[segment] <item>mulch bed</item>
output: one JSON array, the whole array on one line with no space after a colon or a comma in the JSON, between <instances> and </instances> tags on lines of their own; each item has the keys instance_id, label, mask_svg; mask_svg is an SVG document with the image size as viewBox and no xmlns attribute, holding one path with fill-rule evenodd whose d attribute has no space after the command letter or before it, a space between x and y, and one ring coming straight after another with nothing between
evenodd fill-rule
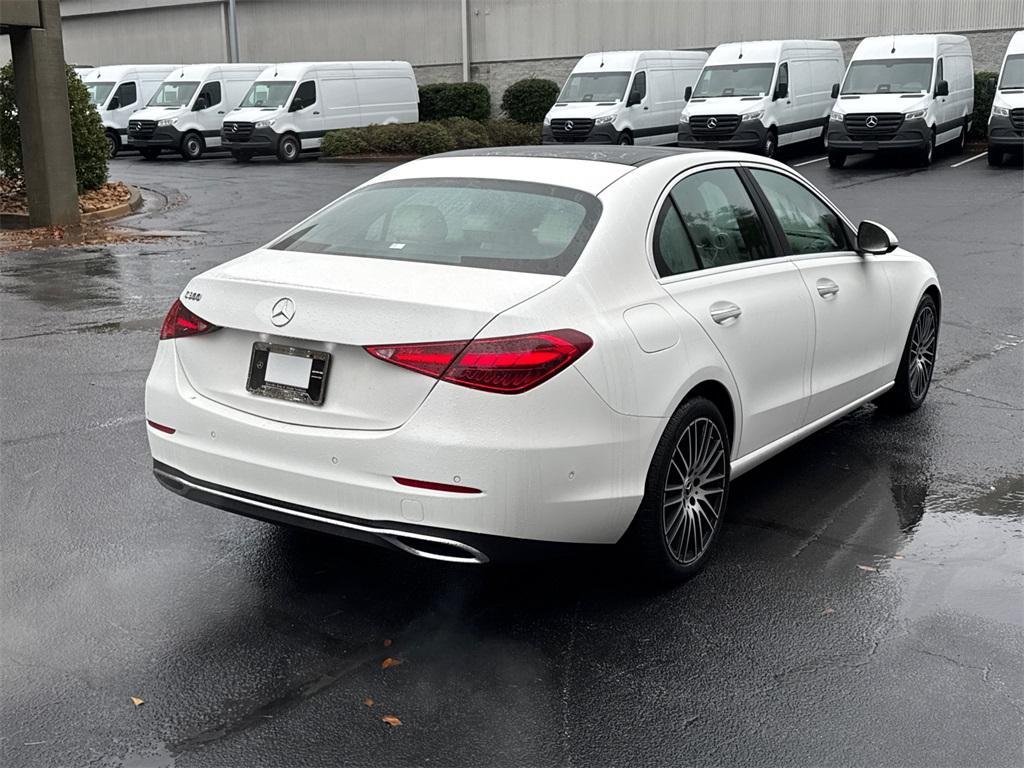
<instances>
[{"instance_id":1,"label":"mulch bed","mask_svg":"<svg viewBox=\"0 0 1024 768\"><path fill-rule=\"evenodd\" d=\"M90 190L79 196L79 208L81 213L89 213L109 209L128 202L131 196L130 188L122 182L108 182L98 189ZM18 179L0 178L0 211L8 213L28 214L27 199L22 181Z\"/></svg>"}]
</instances>

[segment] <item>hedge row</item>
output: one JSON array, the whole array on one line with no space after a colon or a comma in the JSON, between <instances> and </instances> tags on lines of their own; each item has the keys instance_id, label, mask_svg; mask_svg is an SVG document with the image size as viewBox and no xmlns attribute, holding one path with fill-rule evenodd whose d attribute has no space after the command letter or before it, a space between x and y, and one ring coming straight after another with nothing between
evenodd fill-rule
<instances>
[{"instance_id":1,"label":"hedge row","mask_svg":"<svg viewBox=\"0 0 1024 768\"><path fill-rule=\"evenodd\" d=\"M322 140L321 149L324 156L333 157L357 155L426 155L459 149L468 149L492 146L510 146L540 143L540 125L528 125L505 119L478 121L463 117L456 117L438 121L373 126L343 129L327 133Z\"/></svg>"},{"instance_id":2,"label":"hedge row","mask_svg":"<svg viewBox=\"0 0 1024 768\"><path fill-rule=\"evenodd\" d=\"M489 120L491 112L491 100L487 87L480 83L441 83L419 86L419 112L421 121L436 121L459 117L482 121ZM510 119L527 124L539 123L557 99L560 87L552 80L529 78L515 82L505 91L501 103L501 109Z\"/></svg>"},{"instance_id":3,"label":"hedge row","mask_svg":"<svg viewBox=\"0 0 1024 768\"><path fill-rule=\"evenodd\" d=\"M998 74L993 72L982 71L975 74L975 107L972 128L968 137L975 139L986 140L988 123L995 93Z\"/></svg>"}]
</instances>

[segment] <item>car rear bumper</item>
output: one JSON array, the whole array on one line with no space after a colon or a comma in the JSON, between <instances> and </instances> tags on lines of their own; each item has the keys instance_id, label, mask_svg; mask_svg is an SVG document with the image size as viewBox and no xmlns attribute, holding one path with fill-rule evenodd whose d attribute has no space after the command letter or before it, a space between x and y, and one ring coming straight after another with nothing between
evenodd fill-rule
<instances>
[{"instance_id":1,"label":"car rear bumper","mask_svg":"<svg viewBox=\"0 0 1024 768\"><path fill-rule=\"evenodd\" d=\"M677 138L678 146L683 147L710 149L743 150L759 150L764 147L768 132L767 128L758 120L751 120L745 122L741 122L734 133L726 137L711 139L697 138L693 133L688 123L680 123Z\"/></svg>"},{"instance_id":2,"label":"car rear bumper","mask_svg":"<svg viewBox=\"0 0 1024 768\"><path fill-rule=\"evenodd\" d=\"M440 383L407 423L392 430L353 430L305 427L273 421L211 401L192 388L178 362L173 342L161 342L146 388L146 418L174 429L174 435L149 428L149 447L164 484L183 495L243 514L351 535L350 527L336 520L374 528L447 531L435 536L469 544L476 534L516 540L588 544L613 544L625 532L640 502L650 458L665 421L658 419L625 416L612 411L571 367L536 389L518 396L496 395ZM454 493L398 485L396 477L467 486L480 493ZM386 539L391 534L356 530L355 538ZM215 495L210 488L228 489L238 499Z\"/></svg>"},{"instance_id":3,"label":"car rear bumper","mask_svg":"<svg viewBox=\"0 0 1024 768\"><path fill-rule=\"evenodd\" d=\"M850 153L896 150L913 150L925 148L931 136L931 129L924 119L904 120L893 136L888 138L874 139L850 136L843 122L829 121L827 136L829 150Z\"/></svg>"}]
</instances>

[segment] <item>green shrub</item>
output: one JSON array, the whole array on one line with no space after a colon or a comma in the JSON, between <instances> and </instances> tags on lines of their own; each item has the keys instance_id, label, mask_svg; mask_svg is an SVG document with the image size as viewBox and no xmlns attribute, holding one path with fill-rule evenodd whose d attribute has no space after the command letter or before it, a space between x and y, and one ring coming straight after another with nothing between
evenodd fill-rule
<instances>
[{"instance_id":1,"label":"green shrub","mask_svg":"<svg viewBox=\"0 0 1024 768\"><path fill-rule=\"evenodd\" d=\"M433 121L456 117L463 117L475 120L485 120L490 117L491 109L490 93L485 85L478 83L443 83L419 86L419 115L421 121Z\"/></svg>"},{"instance_id":2,"label":"green shrub","mask_svg":"<svg viewBox=\"0 0 1024 768\"><path fill-rule=\"evenodd\" d=\"M420 123L377 125L333 131L326 134L321 145L322 154L329 157L364 154L428 155L455 149L456 145L446 129L438 123Z\"/></svg>"},{"instance_id":3,"label":"green shrub","mask_svg":"<svg viewBox=\"0 0 1024 768\"><path fill-rule=\"evenodd\" d=\"M100 187L108 180L108 153L104 129L101 118L91 102L86 87L71 67L66 67L76 178L79 192ZM12 178L22 177L22 153L14 90L14 78L13 65L9 63L0 69L0 172Z\"/></svg>"},{"instance_id":4,"label":"green shrub","mask_svg":"<svg viewBox=\"0 0 1024 768\"><path fill-rule=\"evenodd\" d=\"M972 128L969 135L970 138L984 140L987 136L988 122L996 89L997 73L987 71L975 72L975 107Z\"/></svg>"},{"instance_id":5,"label":"green shrub","mask_svg":"<svg viewBox=\"0 0 1024 768\"><path fill-rule=\"evenodd\" d=\"M371 152L370 146L362 134L363 129L344 129L328 132L323 138L321 144L321 150L324 155L332 157L338 156L367 154Z\"/></svg>"},{"instance_id":6,"label":"green shrub","mask_svg":"<svg viewBox=\"0 0 1024 768\"><path fill-rule=\"evenodd\" d=\"M455 117L441 121L441 125L446 129L453 142L456 149L470 149L486 147L490 145L490 139L483 123L463 117Z\"/></svg>"},{"instance_id":7,"label":"green shrub","mask_svg":"<svg viewBox=\"0 0 1024 768\"><path fill-rule=\"evenodd\" d=\"M557 99L559 92L559 87L553 80L530 78L517 81L506 90L502 98L501 105L501 110L513 120L522 123L540 123Z\"/></svg>"},{"instance_id":8,"label":"green shrub","mask_svg":"<svg viewBox=\"0 0 1024 768\"><path fill-rule=\"evenodd\" d=\"M490 146L511 146L541 144L541 124L530 125L507 119L488 120L484 125L490 141Z\"/></svg>"}]
</instances>

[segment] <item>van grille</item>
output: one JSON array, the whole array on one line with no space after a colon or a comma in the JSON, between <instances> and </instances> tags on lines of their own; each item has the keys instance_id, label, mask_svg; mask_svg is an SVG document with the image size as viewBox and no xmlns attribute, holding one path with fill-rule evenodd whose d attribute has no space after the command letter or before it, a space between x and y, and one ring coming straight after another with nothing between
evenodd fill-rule
<instances>
[{"instance_id":1,"label":"van grille","mask_svg":"<svg viewBox=\"0 0 1024 768\"><path fill-rule=\"evenodd\" d=\"M844 120L847 133L851 138L859 139L884 140L892 139L903 124L904 118L903 113L865 113L863 114L847 114ZM869 120L873 123L869 126Z\"/></svg>"},{"instance_id":2,"label":"van grille","mask_svg":"<svg viewBox=\"0 0 1024 768\"><path fill-rule=\"evenodd\" d=\"M153 120L130 120L128 127L128 135L135 138L146 139L153 135L157 126L157 121Z\"/></svg>"},{"instance_id":3,"label":"van grille","mask_svg":"<svg viewBox=\"0 0 1024 768\"><path fill-rule=\"evenodd\" d=\"M572 118L566 119L553 119L551 122L551 130L552 136L556 141L565 142L577 142L585 140L592 130L594 123L594 119L584 118Z\"/></svg>"},{"instance_id":4,"label":"van grille","mask_svg":"<svg viewBox=\"0 0 1024 768\"><path fill-rule=\"evenodd\" d=\"M1024 134L1024 108L1015 108L1010 111L1010 118L1012 126L1018 134Z\"/></svg>"},{"instance_id":5,"label":"van grille","mask_svg":"<svg viewBox=\"0 0 1024 768\"><path fill-rule=\"evenodd\" d=\"M698 140L718 140L727 138L734 134L740 123L740 117L736 115L704 115L691 117L689 122L690 130L694 138Z\"/></svg>"},{"instance_id":6,"label":"van grille","mask_svg":"<svg viewBox=\"0 0 1024 768\"><path fill-rule=\"evenodd\" d=\"M222 125L222 140L232 142L243 141L248 141L252 134L254 129L254 123L250 122L226 121Z\"/></svg>"}]
</instances>

